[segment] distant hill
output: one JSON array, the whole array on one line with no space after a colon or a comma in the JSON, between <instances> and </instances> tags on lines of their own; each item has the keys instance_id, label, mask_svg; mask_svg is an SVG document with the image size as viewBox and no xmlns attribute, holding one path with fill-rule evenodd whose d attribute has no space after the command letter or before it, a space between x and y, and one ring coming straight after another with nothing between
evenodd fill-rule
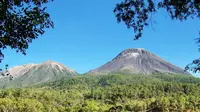
<instances>
[{"instance_id":1,"label":"distant hill","mask_svg":"<svg viewBox=\"0 0 200 112\"><path fill-rule=\"evenodd\" d=\"M17 66L9 69L8 71L13 78L14 79L10 80L9 77L4 77L0 78L0 88L11 87L25 87L34 85L39 84L46 82L49 82L61 79L65 77L71 77L77 75L78 73L71 69L57 62L50 61L46 61L46 62L39 64L28 64L20 66Z\"/></svg>"},{"instance_id":2,"label":"distant hill","mask_svg":"<svg viewBox=\"0 0 200 112\"><path fill-rule=\"evenodd\" d=\"M88 74L108 74L112 73L131 74L144 74L161 73L169 73L180 74L191 75L187 72L186 72L182 69L166 61L150 52L146 50L141 48L136 48L138 49L127 49L123 51L113 59L107 63L95 69L88 72Z\"/></svg>"}]
</instances>

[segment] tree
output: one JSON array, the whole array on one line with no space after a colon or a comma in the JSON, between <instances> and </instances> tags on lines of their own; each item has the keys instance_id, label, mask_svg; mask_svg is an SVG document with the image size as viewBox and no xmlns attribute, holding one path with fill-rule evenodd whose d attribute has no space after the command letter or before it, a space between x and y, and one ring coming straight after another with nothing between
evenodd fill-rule
<instances>
[{"instance_id":1,"label":"tree","mask_svg":"<svg viewBox=\"0 0 200 112\"><path fill-rule=\"evenodd\" d=\"M200 1L198 0L164 0L160 1L152 0L125 0L122 2L117 4L114 10L114 12L118 22L119 22L123 21L128 28L133 28L135 33L136 33L135 37L135 41L136 40L143 36L142 35L144 27L145 27L152 23L152 14L156 13L158 10L162 9L166 10L169 14L172 20L178 20L183 21L188 19L189 18L196 18L200 19ZM192 63L187 66L186 65L186 70L190 70L195 72L200 71L200 58L195 60ZM200 38L197 38L197 43L200 43Z\"/></svg>"},{"instance_id":2,"label":"tree","mask_svg":"<svg viewBox=\"0 0 200 112\"><path fill-rule=\"evenodd\" d=\"M46 28L54 27L54 25L50 18L50 16L46 11L46 6L43 6L50 1L54 1L52 0L0 0L0 63L3 59L5 55L1 52L8 47L14 49L18 52L20 52L25 55L26 53L26 49L28 49L29 43L31 43L33 39L39 38L38 37L38 36L43 34L44 33Z\"/></svg>"},{"instance_id":3,"label":"tree","mask_svg":"<svg viewBox=\"0 0 200 112\"><path fill-rule=\"evenodd\" d=\"M39 38L37 37L45 32L45 28L49 28L54 26L52 20L51 22L50 15L46 12L46 8L44 5L50 1L53 1L51 0L0 0L0 63L5 55L2 52L2 50L8 47L10 47L18 52L20 52L25 55L26 54L26 50L28 47L29 43L31 43L33 39Z\"/></svg>"}]
</instances>

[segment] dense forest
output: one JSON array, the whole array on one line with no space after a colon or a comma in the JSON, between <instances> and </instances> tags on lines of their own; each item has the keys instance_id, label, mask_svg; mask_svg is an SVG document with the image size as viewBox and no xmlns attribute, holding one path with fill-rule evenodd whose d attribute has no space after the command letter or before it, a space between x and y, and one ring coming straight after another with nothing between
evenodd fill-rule
<instances>
[{"instance_id":1,"label":"dense forest","mask_svg":"<svg viewBox=\"0 0 200 112\"><path fill-rule=\"evenodd\" d=\"M100 76L84 75L68 78L53 82L26 88L4 89L0 90L0 112L125 112L129 111L136 112L200 112L200 79L190 76L167 74L140 75L126 75L114 74L112 75L102 75Z\"/></svg>"}]
</instances>

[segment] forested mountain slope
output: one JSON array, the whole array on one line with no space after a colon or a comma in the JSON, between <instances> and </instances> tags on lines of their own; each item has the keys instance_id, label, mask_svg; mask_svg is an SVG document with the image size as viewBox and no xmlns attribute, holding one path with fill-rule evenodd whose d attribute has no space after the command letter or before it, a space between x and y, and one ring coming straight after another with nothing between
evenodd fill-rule
<instances>
[{"instance_id":1,"label":"forested mountain slope","mask_svg":"<svg viewBox=\"0 0 200 112\"><path fill-rule=\"evenodd\" d=\"M200 112L200 79L190 76L167 74L141 75L142 74L134 75L128 75L113 74L109 75L95 76L85 75L62 79L62 80L44 84L29 88L20 89L16 89L0 90L0 111L4 110L11 111L15 110L18 111L32 111L30 112L39 111L49 111L72 112L76 111L83 112L126 112L128 111L141 112L145 111L150 112Z\"/></svg>"}]
</instances>

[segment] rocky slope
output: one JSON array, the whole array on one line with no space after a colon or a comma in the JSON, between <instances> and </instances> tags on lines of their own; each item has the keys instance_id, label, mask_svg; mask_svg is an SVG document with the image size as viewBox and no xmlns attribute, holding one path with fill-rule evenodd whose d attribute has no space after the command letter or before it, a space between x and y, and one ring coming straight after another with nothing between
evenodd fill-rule
<instances>
[{"instance_id":1,"label":"rocky slope","mask_svg":"<svg viewBox=\"0 0 200 112\"><path fill-rule=\"evenodd\" d=\"M109 62L100 67L95 69L88 72L88 74L106 74L115 73L132 74L151 74L155 72L166 73L180 74L191 75L187 72L186 72L182 69L166 61L150 52L144 49L140 48L136 49L127 49L123 51L117 56Z\"/></svg>"},{"instance_id":2,"label":"rocky slope","mask_svg":"<svg viewBox=\"0 0 200 112\"><path fill-rule=\"evenodd\" d=\"M13 78L11 81L9 78L10 76L2 78L0 78L0 88L5 87L24 87L38 84L42 83L47 82L58 80L64 77L69 77L77 75L77 72L59 63L51 61L46 61L46 62L39 64L28 64L20 66L17 66L10 69L8 71Z\"/></svg>"}]
</instances>

